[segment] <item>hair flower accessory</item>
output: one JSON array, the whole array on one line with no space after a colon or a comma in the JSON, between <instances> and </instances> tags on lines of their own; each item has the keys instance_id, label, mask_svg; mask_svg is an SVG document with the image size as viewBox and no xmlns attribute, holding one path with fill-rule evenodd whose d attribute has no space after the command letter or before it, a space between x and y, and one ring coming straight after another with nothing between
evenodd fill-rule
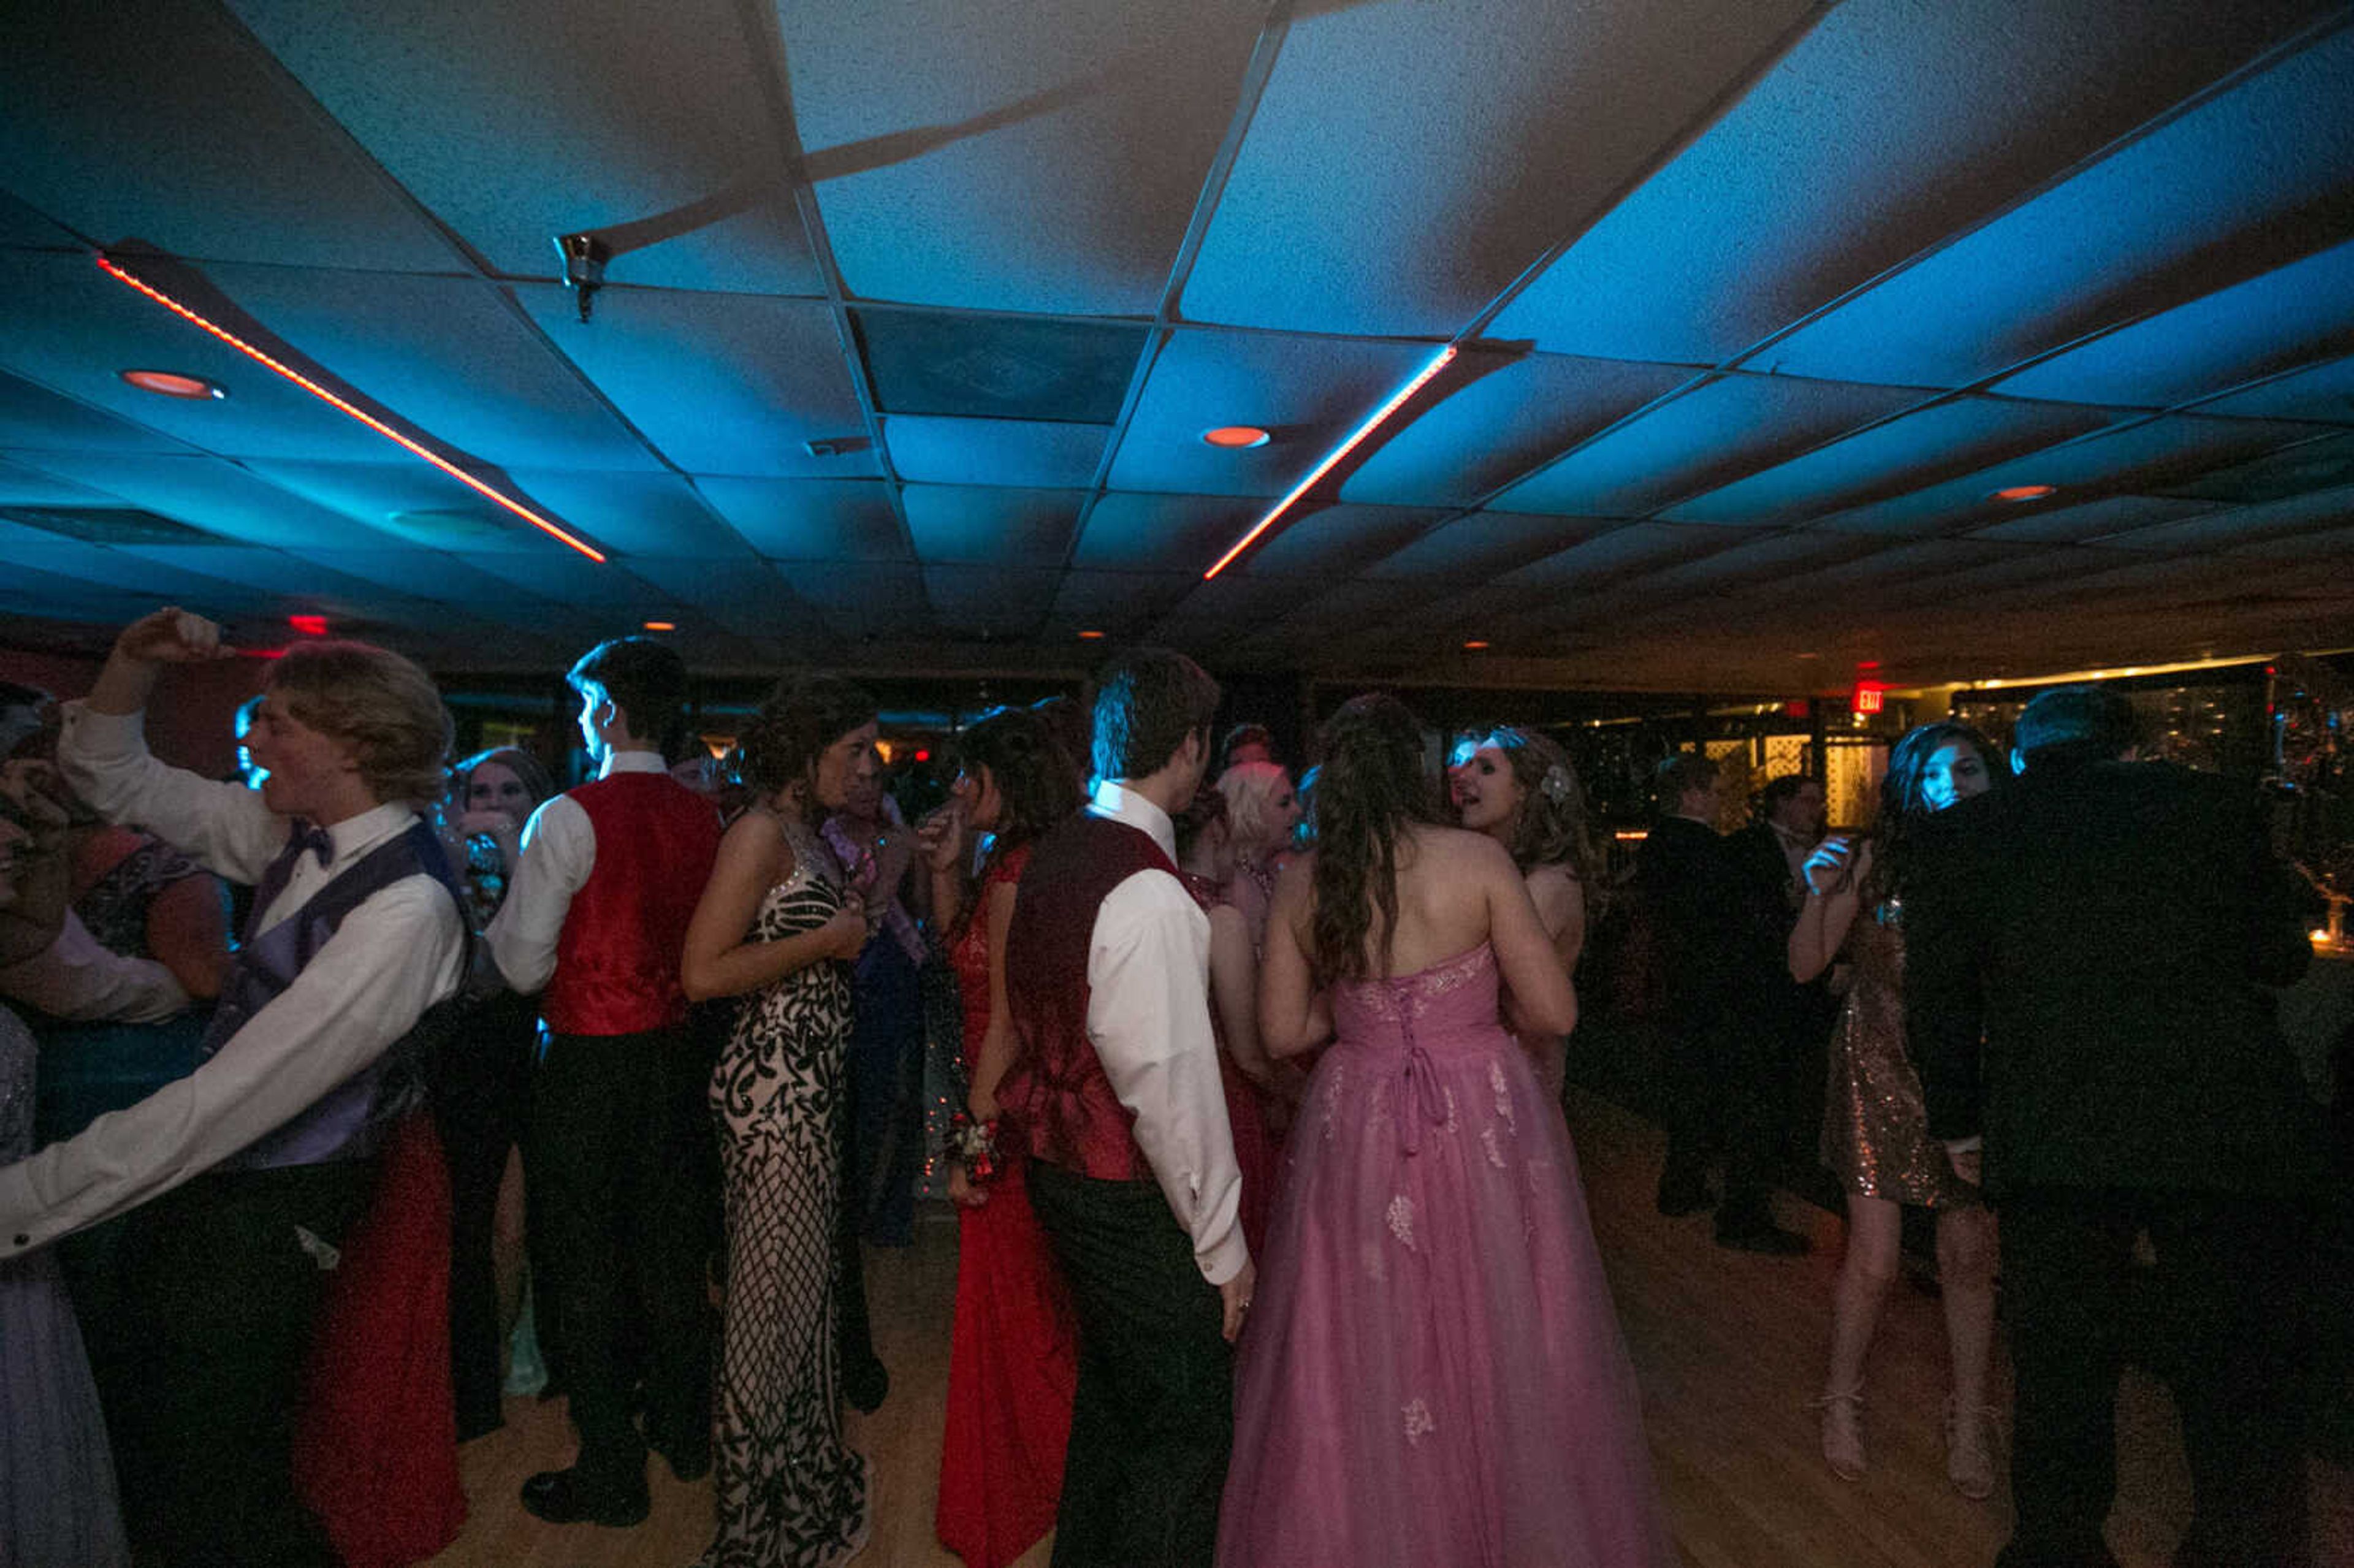
<instances>
[{"instance_id":1,"label":"hair flower accessory","mask_svg":"<svg viewBox=\"0 0 2354 1568\"><path fill-rule=\"evenodd\" d=\"M1549 801L1557 808L1567 800L1573 787L1569 774L1560 764L1550 766L1540 783L1540 789Z\"/></svg>"}]
</instances>

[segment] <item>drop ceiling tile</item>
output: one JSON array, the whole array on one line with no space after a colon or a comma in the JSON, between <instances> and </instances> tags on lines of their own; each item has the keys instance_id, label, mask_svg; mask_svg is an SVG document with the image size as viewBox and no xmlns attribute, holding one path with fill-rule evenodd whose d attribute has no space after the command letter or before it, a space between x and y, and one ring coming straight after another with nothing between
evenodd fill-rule
<instances>
[{"instance_id":1,"label":"drop ceiling tile","mask_svg":"<svg viewBox=\"0 0 2354 1568\"><path fill-rule=\"evenodd\" d=\"M1445 7L1384 3L1321 7L1294 16L1182 296L1191 319L1352 334L1452 334L1573 226L1594 215L1806 10L1800 0L1761 0L1732 9L1691 0L1588 0L1570 26L1556 9L1504 0L1465 0Z\"/></svg>"},{"instance_id":2,"label":"drop ceiling tile","mask_svg":"<svg viewBox=\"0 0 2354 1568\"><path fill-rule=\"evenodd\" d=\"M854 7L778 5L805 160L847 289L859 297L1012 311L1150 315L1158 304L1213 157L1226 129L1266 9L1257 0L1128 0L1115 7L1076 0L879 0Z\"/></svg>"},{"instance_id":3,"label":"drop ceiling tile","mask_svg":"<svg viewBox=\"0 0 2354 1568\"><path fill-rule=\"evenodd\" d=\"M2039 543L2075 543L2100 538L2210 512L2219 503L2140 495L2120 495L2079 504L2041 507L2013 521L1973 530L1972 537L2010 542Z\"/></svg>"},{"instance_id":4,"label":"drop ceiling tile","mask_svg":"<svg viewBox=\"0 0 2354 1568\"><path fill-rule=\"evenodd\" d=\"M1501 575L1496 580L1500 588L1539 589L1551 593L1568 590L1586 591L1665 565L1696 558L1741 543L1742 535L1734 530L1643 521L1617 528L1539 561Z\"/></svg>"},{"instance_id":5,"label":"drop ceiling tile","mask_svg":"<svg viewBox=\"0 0 2354 1568\"><path fill-rule=\"evenodd\" d=\"M517 469L508 474L530 500L552 511L609 549L633 557L642 555L719 559L749 557L755 553L743 536L720 518L686 479L673 474L602 471Z\"/></svg>"},{"instance_id":6,"label":"drop ceiling tile","mask_svg":"<svg viewBox=\"0 0 2354 1568\"><path fill-rule=\"evenodd\" d=\"M305 462L270 461L244 464L249 472L285 493L361 523L377 534L436 547L461 549L469 553L533 554L543 547L563 548L533 527L445 474L420 462L378 463ZM347 529L337 536L352 538Z\"/></svg>"},{"instance_id":7,"label":"drop ceiling tile","mask_svg":"<svg viewBox=\"0 0 2354 1568\"><path fill-rule=\"evenodd\" d=\"M1092 483L1111 431L1108 425L896 415L884 420L885 437L895 472L903 480L921 483L1081 489Z\"/></svg>"},{"instance_id":8,"label":"drop ceiling tile","mask_svg":"<svg viewBox=\"0 0 2354 1568\"><path fill-rule=\"evenodd\" d=\"M422 547L393 548L382 539L358 547L299 548L295 553L334 574L383 585L399 595L458 606L486 618L502 619L514 625L534 624L564 612L557 603L452 555Z\"/></svg>"},{"instance_id":9,"label":"drop ceiling tile","mask_svg":"<svg viewBox=\"0 0 2354 1568\"><path fill-rule=\"evenodd\" d=\"M760 66L740 11L720 0L668 0L662 6L550 4L548 0L491 0L411 8L391 23L382 11L281 0L228 0L239 16L366 151L502 273L552 278L558 264L551 237L585 229L610 231L617 249L607 274L613 284L815 295L824 291L781 171Z\"/></svg>"},{"instance_id":10,"label":"drop ceiling tile","mask_svg":"<svg viewBox=\"0 0 2354 1568\"><path fill-rule=\"evenodd\" d=\"M1821 517L1813 525L1834 530L1907 534L1940 532L1999 522L2010 504L1994 498L1998 491L2028 484L2053 484L2064 493L2097 497L2107 493L2166 494L2205 475L2312 439L2313 428L2236 420L2207 420L2186 416L2155 419L2104 430L1907 493Z\"/></svg>"},{"instance_id":11,"label":"drop ceiling tile","mask_svg":"<svg viewBox=\"0 0 2354 1568\"><path fill-rule=\"evenodd\" d=\"M1193 575L1205 568L1248 529L1267 507L1262 501L1197 495L1115 493L1101 495L1088 512L1072 564L1077 567L1120 571L1193 568Z\"/></svg>"},{"instance_id":12,"label":"drop ceiling tile","mask_svg":"<svg viewBox=\"0 0 2354 1568\"><path fill-rule=\"evenodd\" d=\"M925 588L938 621L949 636L1018 639L1034 635L1045 620L1059 583L1060 570L978 565L927 566L924 569Z\"/></svg>"},{"instance_id":13,"label":"drop ceiling tile","mask_svg":"<svg viewBox=\"0 0 2354 1568\"><path fill-rule=\"evenodd\" d=\"M1997 384L1999 390L2009 395L2154 407L2172 405L2302 365L2312 357L2315 344L2354 344L2354 242L2349 242L2115 331ZM2354 114L2354 94L2346 107Z\"/></svg>"},{"instance_id":14,"label":"drop ceiling tile","mask_svg":"<svg viewBox=\"0 0 2354 1568\"><path fill-rule=\"evenodd\" d=\"M1477 354L1467 356L1470 367L1485 373L1464 382L1454 366L1391 419L1375 439L1380 444L1345 482L1341 493L1346 499L1402 504L1469 505L1560 452L1693 379L1690 367L1631 364L1555 355L1532 355L1512 359ZM1526 484L1508 492L1514 511L1582 511L1520 498Z\"/></svg>"},{"instance_id":15,"label":"drop ceiling tile","mask_svg":"<svg viewBox=\"0 0 2354 1568\"><path fill-rule=\"evenodd\" d=\"M287 548L338 542L384 545L386 537L345 513L281 487L255 471L215 458L134 453L27 453L19 458L20 466L48 474L238 542Z\"/></svg>"},{"instance_id":16,"label":"drop ceiling tile","mask_svg":"<svg viewBox=\"0 0 2354 1568\"><path fill-rule=\"evenodd\" d=\"M740 636L803 652L814 652L833 641L815 608L800 599L789 586L788 569L764 561L726 561L702 557L647 556L631 558L631 571L668 596L675 606L685 606ZM657 613L651 619L678 619L667 613Z\"/></svg>"},{"instance_id":17,"label":"drop ceiling tile","mask_svg":"<svg viewBox=\"0 0 2354 1568\"><path fill-rule=\"evenodd\" d=\"M781 564L779 570L795 595L816 608L828 629L840 638L868 641L928 635L935 626L927 600L922 570L915 566L792 562Z\"/></svg>"},{"instance_id":18,"label":"drop ceiling tile","mask_svg":"<svg viewBox=\"0 0 2354 1568\"><path fill-rule=\"evenodd\" d=\"M1086 497L1084 492L1001 489L937 485L908 485L901 495L917 556L926 564L1017 565L1060 567L1068 551Z\"/></svg>"},{"instance_id":19,"label":"drop ceiling tile","mask_svg":"<svg viewBox=\"0 0 2354 1568\"><path fill-rule=\"evenodd\" d=\"M1521 514L1490 510L1450 521L1367 568L1367 575L1375 577L1426 577L1446 580L1481 580L1507 573L1619 526L1618 520Z\"/></svg>"},{"instance_id":20,"label":"drop ceiling tile","mask_svg":"<svg viewBox=\"0 0 2354 1568\"><path fill-rule=\"evenodd\" d=\"M908 543L887 486L878 481L783 480L698 474L694 482L714 507L760 555L777 559L853 562L891 562L910 560Z\"/></svg>"},{"instance_id":21,"label":"drop ceiling tile","mask_svg":"<svg viewBox=\"0 0 2354 1568\"><path fill-rule=\"evenodd\" d=\"M2007 0L1849 0L1830 9L1764 78L1659 173L1617 205L1503 313L1491 331L1554 351L1715 365L1917 253L2177 103L2324 10L2326 0L2215 5L2205 0L2154 0L2136 5L2128 26L2110 0L2046 0L2026 8ZM1930 296L1938 312L1914 329L1933 347L1945 319L1969 305Z\"/></svg>"},{"instance_id":22,"label":"drop ceiling tile","mask_svg":"<svg viewBox=\"0 0 2354 1568\"><path fill-rule=\"evenodd\" d=\"M2354 355L2269 378L2247 388L2197 406L2196 412L2218 415L2354 423Z\"/></svg>"},{"instance_id":23,"label":"drop ceiling tile","mask_svg":"<svg viewBox=\"0 0 2354 1568\"><path fill-rule=\"evenodd\" d=\"M2354 485L2296 496L2262 504L2210 510L2202 514L2133 530L2104 541L2114 547L2131 550L2215 552L2285 537L2327 531L2354 519Z\"/></svg>"},{"instance_id":24,"label":"drop ceiling tile","mask_svg":"<svg viewBox=\"0 0 2354 1568\"><path fill-rule=\"evenodd\" d=\"M1143 324L1105 321L1073 321L867 309L853 313L853 322L877 407L886 413L1108 424L1119 415L1140 358L1151 336Z\"/></svg>"},{"instance_id":25,"label":"drop ceiling tile","mask_svg":"<svg viewBox=\"0 0 2354 1568\"><path fill-rule=\"evenodd\" d=\"M69 450L120 450L186 454L191 450L185 443L105 410L70 399L20 377L0 374L0 449Z\"/></svg>"},{"instance_id":26,"label":"drop ceiling tile","mask_svg":"<svg viewBox=\"0 0 2354 1568\"><path fill-rule=\"evenodd\" d=\"M1262 539L1237 565L1251 575L1299 577L1331 581L1355 576L1390 554L1414 542L1447 514L1439 509L1374 506L1340 503L1310 509L1305 502L1279 524L1271 537Z\"/></svg>"},{"instance_id":27,"label":"drop ceiling tile","mask_svg":"<svg viewBox=\"0 0 2354 1568\"><path fill-rule=\"evenodd\" d=\"M0 461L0 505L10 503L48 505L103 506L118 503L121 499L46 471L35 465L48 453L27 453L22 462Z\"/></svg>"},{"instance_id":28,"label":"drop ceiling tile","mask_svg":"<svg viewBox=\"0 0 2354 1568\"><path fill-rule=\"evenodd\" d=\"M880 473L871 451L821 458L805 449L810 440L864 438L867 432L829 310L822 302L655 290L609 290L599 297L591 323L580 323L571 295L557 285L527 285L514 291L543 333L672 463L686 471L772 477L859 478Z\"/></svg>"},{"instance_id":29,"label":"drop ceiling tile","mask_svg":"<svg viewBox=\"0 0 2354 1568\"><path fill-rule=\"evenodd\" d=\"M1064 575L1055 593L1046 625L1069 633L1096 629L1108 633L1106 642L1124 641L1161 616L1191 591L1200 579L1193 573L1071 570Z\"/></svg>"},{"instance_id":30,"label":"drop ceiling tile","mask_svg":"<svg viewBox=\"0 0 2354 1568\"><path fill-rule=\"evenodd\" d=\"M41 5L11 7L7 48L0 51L0 98L11 110L0 125L0 170L16 196L105 245L135 238L183 257L381 270L461 271L466 262L393 184L296 88L223 8L204 0L145 0L133 14L105 5Z\"/></svg>"},{"instance_id":31,"label":"drop ceiling tile","mask_svg":"<svg viewBox=\"0 0 2354 1568\"><path fill-rule=\"evenodd\" d=\"M208 270L215 286L295 350L455 450L493 464L620 470L655 470L655 457L495 289L473 280L420 277L357 278L347 272L219 265Z\"/></svg>"},{"instance_id":32,"label":"drop ceiling tile","mask_svg":"<svg viewBox=\"0 0 2354 1568\"><path fill-rule=\"evenodd\" d=\"M1785 370L1850 379L1952 387L1972 383L2088 333L2206 294L2221 282L2253 276L2340 238L2354 217L2354 185L2344 178L2354 152L2354 36L2340 30L2119 149L2062 184L1841 304L1771 346L1766 356Z\"/></svg>"},{"instance_id":33,"label":"drop ceiling tile","mask_svg":"<svg viewBox=\"0 0 2354 1568\"><path fill-rule=\"evenodd\" d=\"M1966 397L1910 413L1668 508L1660 515L1674 521L1757 525L1801 523L1882 497L1899 495L2020 454L2040 450L2113 422L2115 414L2063 406Z\"/></svg>"},{"instance_id":34,"label":"drop ceiling tile","mask_svg":"<svg viewBox=\"0 0 2354 1568\"><path fill-rule=\"evenodd\" d=\"M148 558L122 550L66 539L50 534L45 543L13 539L7 547L11 570L46 573L147 597L150 606L174 602L217 615L249 615L267 609L275 596L229 577Z\"/></svg>"},{"instance_id":35,"label":"drop ceiling tile","mask_svg":"<svg viewBox=\"0 0 2354 1568\"><path fill-rule=\"evenodd\" d=\"M1111 485L1127 490L1277 497L1287 492L1430 360L1433 345L1276 334L1179 332L1157 356L1111 468ZM1273 440L1252 449L1214 449L1200 440L1204 430L1234 424L1268 429Z\"/></svg>"},{"instance_id":36,"label":"drop ceiling tile","mask_svg":"<svg viewBox=\"0 0 2354 1568\"><path fill-rule=\"evenodd\" d=\"M1638 516L1776 466L1869 422L1895 415L1921 397L1906 390L1779 377L1735 376L1716 380L1649 410L1502 493L1495 503L1519 512L1555 512L1572 514Z\"/></svg>"}]
</instances>

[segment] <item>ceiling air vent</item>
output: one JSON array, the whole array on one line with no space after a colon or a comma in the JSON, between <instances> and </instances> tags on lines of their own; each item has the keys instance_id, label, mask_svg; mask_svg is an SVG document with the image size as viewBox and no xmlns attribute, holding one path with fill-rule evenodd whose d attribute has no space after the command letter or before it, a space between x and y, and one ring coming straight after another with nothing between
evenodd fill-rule
<instances>
[{"instance_id":1,"label":"ceiling air vent","mask_svg":"<svg viewBox=\"0 0 2354 1568\"><path fill-rule=\"evenodd\" d=\"M220 536L144 510L121 507L42 507L13 505L0 508L0 517L28 526L90 544L122 546L216 546L230 543Z\"/></svg>"},{"instance_id":2,"label":"ceiling air vent","mask_svg":"<svg viewBox=\"0 0 2354 1568\"><path fill-rule=\"evenodd\" d=\"M2354 436L2342 435L2299 441L2249 461L2209 472L2158 492L2168 496L2201 499L2238 504L2256 504L2354 483Z\"/></svg>"}]
</instances>

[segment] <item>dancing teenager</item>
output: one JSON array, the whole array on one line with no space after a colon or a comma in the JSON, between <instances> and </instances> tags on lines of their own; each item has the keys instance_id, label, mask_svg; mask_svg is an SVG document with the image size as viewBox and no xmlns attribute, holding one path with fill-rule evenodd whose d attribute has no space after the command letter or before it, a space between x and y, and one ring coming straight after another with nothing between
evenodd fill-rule
<instances>
[{"instance_id":1,"label":"dancing teenager","mask_svg":"<svg viewBox=\"0 0 2354 1568\"><path fill-rule=\"evenodd\" d=\"M2266 989L2296 982L2310 962L2299 884L2271 852L2263 801L2247 783L2137 759L2131 704L2105 686L2060 686L2031 700L2012 732L2020 779L1925 822L1907 881L1906 1028L1924 1090L1929 1128L1966 1180L1979 1171L1998 1213L2004 1308L2014 1370L2013 1535L1997 1560L2008 1568L2094 1568L2111 1561L2102 1532L2115 1493L2115 1393L2135 1324L2165 1321L2179 1362L2169 1367L2197 1508L2173 1561L2229 1568L2294 1568L2309 1561L2299 1428L2305 1377L2293 1299L2307 1255L2304 1206L2321 1177L2315 1114ZM2147 1234L2156 1267L2135 1266L2136 1236Z\"/></svg>"},{"instance_id":2,"label":"dancing teenager","mask_svg":"<svg viewBox=\"0 0 2354 1568\"><path fill-rule=\"evenodd\" d=\"M1270 1052L1288 1054L1337 1030L1309 1083L1270 1234L1267 1270L1240 1354L1235 1446L1217 1543L1221 1568L1424 1568L1436 1563L1659 1565L1675 1562L1660 1521L1635 1381L1593 1239L1565 1128L1498 1014L1500 981L1523 1028L1565 1034L1576 1022L1575 998L1511 858L1488 838L1443 826L1414 716L1394 699L1368 695L1345 705L1324 729L1315 852L1287 867L1279 882L1261 990L1261 1031Z\"/></svg>"},{"instance_id":3,"label":"dancing teenager","mask_svg":"<svg viewBox=\"0 0 2354 1568\"><path fill-rule=\"evenodd\" d=\"M1077 810L1079 796L1066 753L1041 715L1009 707L983 716L957 737L954 803L927 824L924 835L935 918L946 925L962 1005L968 1133L949 1181L949 1196L959 1204L960 1244L951 1353L935 1531L970 1568L1004 1568L1052 1530L1060 1500L1077 1371L1077 1339L1067 1291L1030 1202L1025 1139L996 1097L1014 1041L1007 997L1005 948L1021 879L1037 838ZM972 887L965 886L966 831L987 835L990 847Z\"/></svg>"},{"instance_id":4,"label":"dancing teenager","mask_svg":"<svg viewBox=\"0 0 2354 1568\"><path fill-rule=\"evenodd\" d=\"M1171 652L1140 649L1117 659L1101 673L1093 718L1097 787L1090 809L1045 833L1034 849L1005 939L1008 1005L1016 1030L1015 1057L997 1093L1028 1143L1032 1201L1070 1287L1080 1334L1079 1372L1054 1556L1055 1568L1196 1568L1210 1562L1232 1433L1231 1341L1250 1302L1256 1272L1238 1223L1238 1179L1210 1020L1207 983L1209 923L1176 875L1171 814L1191 800L1203 774L1220 690L1193 662Z\"/></svg>"},{"instance_id":5,"label":"dancing teenager","mask_svg":"<svg viewBox=\"0 0 2354 1568\"><path fill-rule=\"evenodd\" d=\"M58 765L80 798L111 821L135 821L222 876L258 885L252 918L192 1075L0 1171L0 1260L135 1208L122 1250L132 1274L124 1299L142 1304L146 1394L137 1416L156 1478L146 1504L164 1560L175 1563L330 1564L338 1560L317 1520L296 1497L292 1471L294 1411L332 1256L373 1193L378 1151L416 1097L417 1064L406 1039L429 1007L455 993L466 965L461 896L435 837L417 813L441 792L451 721L429 677L404 658L360 643L304 642L275 662L249 745L270 776L260 793L164 766L145 750L142 715L163 666L226 657L215 624L167 609L127 627L85 701L69 705Z\"/></svg>"},{"instance_id":6,"label":"dancing teenager","mask_svg":"<svg viewBox=\"0 0 2354 1568\"><path fill-rule=\"evenodd\" d=\"M1575 769L1558 745L1540 732L1503 726L1457 748L1459 764L1449 771L1450 792L1462 826L1503 844L1522 872L1530 895L1564 975L1574 978L1587 930L1586 889L1599 885L1599 863L1588 836L1585 800ZM1565 1087L1565 1037L1535 1032L1521 1036L1546 1094L1558 1103Z\"/></svg>"},{"instance_id":7,"label":"dancing teenager","mask_svg":"<svg viewBox=\"0 0 2354 1568\"><path fill-rule=\"evenodd\" d=\"M671 778L659 746L685 699L685 666L673 649L640 637L601 642L567 673L597 779L550 800L529 818L507 899L486 935L499 971L515 991L538 993L547 1033L534 1078L525 1160L535 1258L546 1263L555 1357L564 1375L580 1448L573 1467L533 1475L522 1488L525 1508L549 1522L631 1526L649 1511L644 1460L652 1446L682 1480L708 1470L709 1352L701 1218L707 1199L704 1066L690 1033L679 965L680 945L720 838L715 808ZM645 1432L632 1423L632 1372L624 1355L633 1308L643 1318Z\"/></svg>"},{"instance_id":8,"label":"dancing teenager","mask_svg":"<svg viewBox=\"0 0 2354 1568\"><path fill-rule=\"evenodd\" d=\"M1820 1153L1848 1194L1848 1244L1834 1289L1830 1355L1819 1406L1825 1462L1846 1480L1861 1479L1867 1464L1861 1418L1865 1361L1887 1293L1899 1272L1902 1205L1917 1203L1935 1211L1939 1287L1946 1317L1953 1380L1945 1416L1948 1479L1964 1497L1984 1500L1996 1486L1989 1376L1995 1315L1993 1219L1977 1185L1959 1177L1928 1131L1918 1075L1906 1045L1903 1021L1903 883L1918 828L1929 816L1993 787L2006 773L1992 744L1966 726L1940 722L1911 730L1893 750L1873 828L1860 848L1843 836L1825 842L1802 864L1808 895L1787 942L1790 974L1802 985L1826 970L1843 950L1855 972L1832 1044Z\"/></svg>"},{"instance_id":9,"label":"dancing teenager","mask_svg":"<svg viewBox=\"0 0 2354 1568\"><path fill-rule=\"evenodd\" d=\"M863 690L833 677L813 677L781 689L763 704L740 742L736 770L756 800L729 828L685 938L684 980L691 996L746 999L709 1086L710 1111L720 1126L726 1253L726 1290L715 1418L716 1531L702 1568L827 1568L858 1552L869 1532L871 1489L866 1462L842 1442L837 1329L843 1112L852 1005L851 966L872 935L867 916L818 830L823 813L841 809L875 768L875 704Z\"/></svg>"}]
</instances>

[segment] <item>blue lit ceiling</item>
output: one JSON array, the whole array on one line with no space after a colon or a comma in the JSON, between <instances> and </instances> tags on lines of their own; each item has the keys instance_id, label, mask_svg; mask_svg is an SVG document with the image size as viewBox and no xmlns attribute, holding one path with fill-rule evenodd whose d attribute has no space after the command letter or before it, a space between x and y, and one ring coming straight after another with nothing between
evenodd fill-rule
<instances>
[{"instance_id":1,"label":"blue lit ceiling","mask_svg":"<svg viewBox=\"0 0 2354 1568\"><path fill-rule=\"evenodd\" d=\"M129 0L13 7L0 84L0 643L74 649L163 599L207 610L257 641L314 612L456 670L556 668L592 639L659 619L705 669L1069 670L1093 653L1081 630L1177 642L1226 671L1710 690L1802 688L1867 657L1899 682L2347 643L2354 628L2354 6L2304 0L476 0L460 6L323 6L311 0ZM99 271L100 250L183 268L289 361L313 366L610 556L588 561ZM1458 359L1214 582L1204 569L1446 343ZM553 236L587 229L614 252L588 323L561 281ZM176 403L124 386L130 367L209 376L226 398ZM1217 451L1200 433L1236 422L1271 432L1262 447Z\"/></svg>"}]
</instances>

